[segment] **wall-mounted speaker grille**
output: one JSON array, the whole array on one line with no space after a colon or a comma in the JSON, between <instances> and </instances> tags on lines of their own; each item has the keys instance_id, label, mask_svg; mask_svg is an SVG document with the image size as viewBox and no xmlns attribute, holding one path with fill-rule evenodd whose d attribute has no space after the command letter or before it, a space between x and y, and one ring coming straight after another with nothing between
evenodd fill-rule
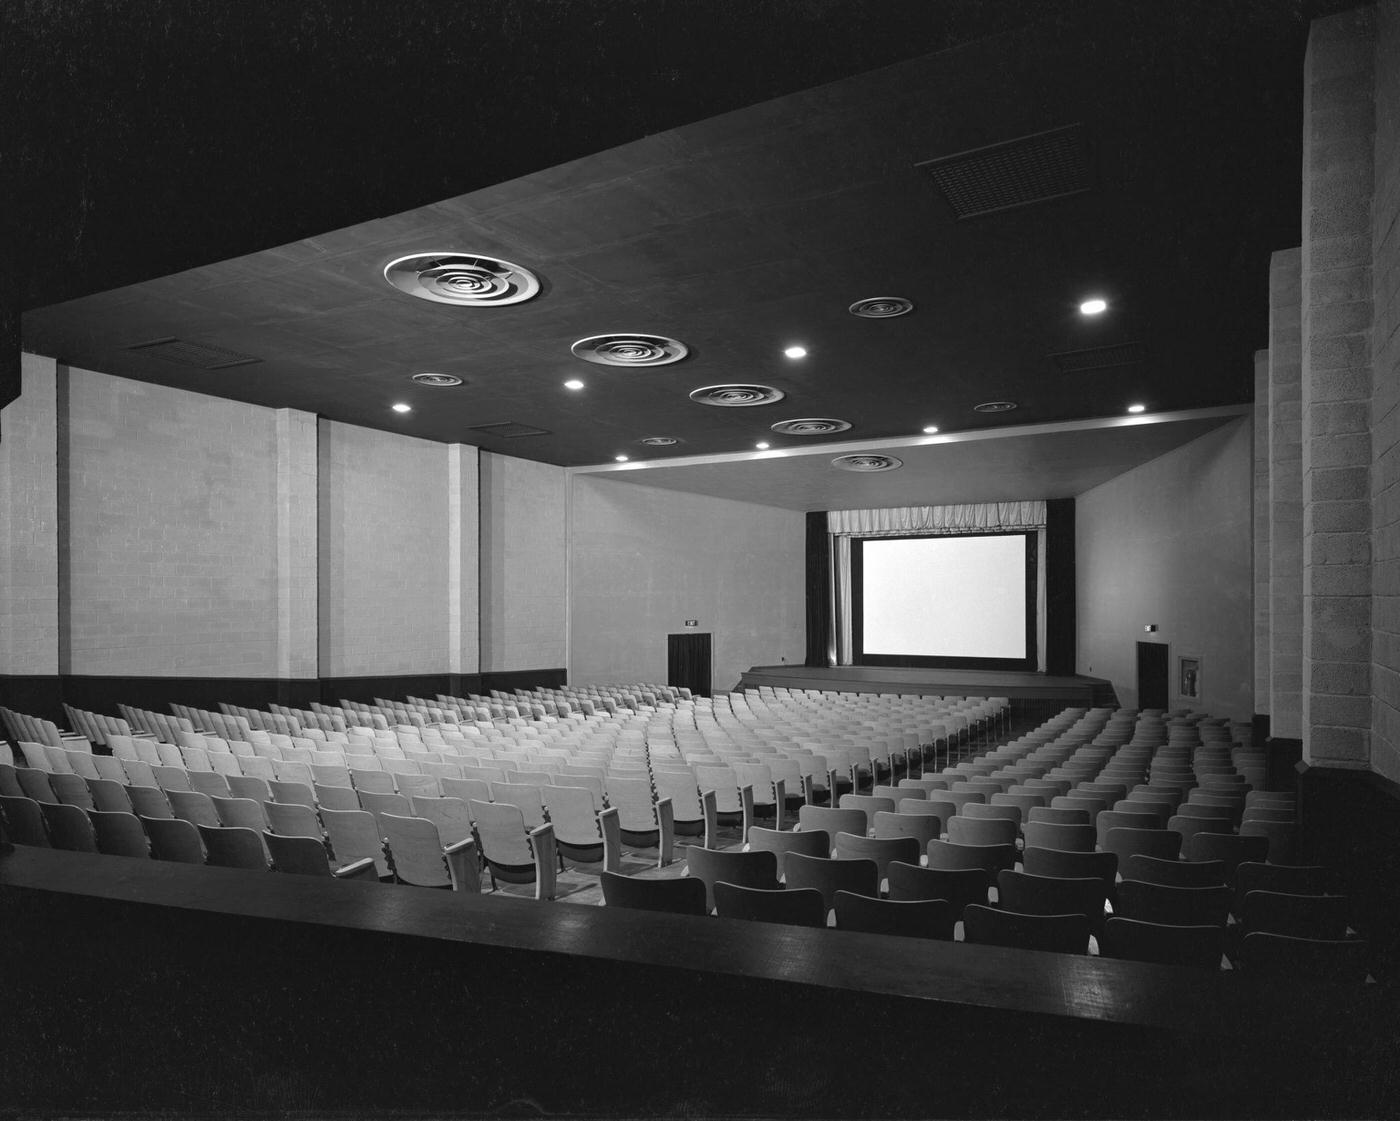
<instances>
[{"instance_id":1,"label":"wall-mounted speaker grille","mask_svg":"<svg viewBox=\"0 0 1400 1121\"><path fill-rule=\"evenodd\" d=\"M209 370L221 369L261 362L261 358L205 344L196 343L172 337L166 337L128 346L127 350L170 364Z\"/></svg>"},{"instance_id":2,"label":"wall-mounted speaker grille","mask_svg":"<svg viewBox=\"0 0 1400 1121\"><path fill-rule=\"evenodd\" d=\"M510 439L551 434L549 430L542 429L518 422L498 422L480 425L469 426L469 430L479 432L485 435Z\"/></svg>"},{"instance_id":3,"label":"wall-mounted speaker grille","mask_svg":"<svg viewBox=\"0 0 1400 1121\"><path fill-rule=\"evenodd\" d=\"M928 172L949 203L959 221L1084 192L1092 188L1083 125L1076 124L956 154L945 156L917 164Z\"/></svg>"},{"instance_id":4,"label":"wall-mounted speaker grille","mask_svg":"<svg viewBox=\"0 0 1400 1121\"><path fill-rule=\"evenodd\" d=\"M1145 354L1143 345L1137 341L1101 347L1067 352L1054 353L1049 356L1058 373L1063 374L1087 372L1138 364L1144 360Z\"/></svg>"}]
</instances>

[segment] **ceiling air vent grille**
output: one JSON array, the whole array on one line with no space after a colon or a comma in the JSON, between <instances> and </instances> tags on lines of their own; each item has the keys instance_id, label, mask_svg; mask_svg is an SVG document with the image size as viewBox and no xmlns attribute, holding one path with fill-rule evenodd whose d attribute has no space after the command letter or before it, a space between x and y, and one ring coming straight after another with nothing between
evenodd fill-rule
<instances>
[{"instance_id":1,"label":"ceiling air vent grille","mask_svg":"<svg viewBox=\"0 0 1400 1121\"><path fill-rule=\"evenodd\" d=\"M132 345L125 348L134 353L174 365L210 370L222 369L261 362L261 358L222 348L183 340L173 337L166 337Z\"/></svg>"},{"instance_id":2,"label":"ceiling air vent grille","mask_svg":"<svg viewBox=\"0 0 1400 1121\"><path fill-rule=\"evenodd\" d=\"M1088 164L1083 126L1075 124L956 154L940 157L916 165L926 170L947 199L959 221L1089 191L1092 185Z\"/></svg>"},{"instance_id":3,"label":"ceiling air vent grille","mask_svg":"<svg viewBox=\"0 0 1400 1121\"><path fill-rule=\"evenodd\" d=\"M1081 373L1139 364L1145 357L1143 345L1137 341L1095 348L1056 353L1049 356L1057 372L1061 374Z\"/></svg>"},{"instance_id":4,"label":"ceiling air vent grille","mask_svg":"<svg viewBox=\"0 0 1400 1121\"><path fill-rule=\"evenodd\" d=\"M471 431L479 432L484 435L510 439L551 434L550 431L525 424L511 421L469 426Z\"/></svg>"}]
</instances>

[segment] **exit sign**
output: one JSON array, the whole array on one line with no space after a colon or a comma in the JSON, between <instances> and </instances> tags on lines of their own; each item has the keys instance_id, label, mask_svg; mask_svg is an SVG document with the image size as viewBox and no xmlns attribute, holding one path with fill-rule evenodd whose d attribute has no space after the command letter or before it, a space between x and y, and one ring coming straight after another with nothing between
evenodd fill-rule
<instances>
[{"instance_id":1,"label":"exit sign","mask_svg":"<svg viewBox=\"0 0 1400 1121\"><path fill-rule=\"evenodd\" d=\"M698 619L686 619L684 625L687 627L698 627Z\"/></svg>"}]
</instances>

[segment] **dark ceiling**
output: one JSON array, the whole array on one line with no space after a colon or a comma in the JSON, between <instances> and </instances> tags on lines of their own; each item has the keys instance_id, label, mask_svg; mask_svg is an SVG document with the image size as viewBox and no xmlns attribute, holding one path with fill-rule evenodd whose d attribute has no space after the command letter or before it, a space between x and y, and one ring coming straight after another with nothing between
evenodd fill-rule
<instances>
[{"instance_id":1,"label":"dark ceiling","mask_svg":"<svg viewBox=\"0 0 1400 1121\"><path fill-rule=\"evenodd\" d=\"M364 4L327 2L238 6L18 4L0 17L0 34L19 44L24 215L17 236L25 348L108 372L572 466L635 456L739 453L787 417L839 417L854 427L832 440L890 438L936 423L947 431L1120 414L1131 400L1165 412L1249 401L1253 350L1265 343L1267 254L1298 242L1301 66L1307 18L1347 3L937 3L781 2ZM917 163L1072 124L1081 127L1088 191L961 221ZM383 282L386 261L431 249L488 253L527 265L545 281L539 297L508 308L465 309L413 300ZM670 334L692 347L684 362L647 371L589 366L568 353L574 339L613 331ZM258 356L258 363L209 372L160 363L127 347L168 335ZM691 388L752 381L783 389L787 400L765 408L715 409L690 402ZM1132 343L1131 362L1085 373L1060 373L1053 355ZM914 300L913 314L882 322L849 316L852 300L890 294ZM405 380L422 369L463 376L460 389L425 390ZM550 433L510 440L471 429L508 420ZM1021 407L996 418L971 412L974 403L1005 397ZM1085 294L1106 295L1110 312L1087 320L1075 308ZM670 453L636 445L651 434L682 439ZM780 353L796 341L811 352L798 363ZM588 382L577 395L560 387L571 376Z\"/></svg>"}]
</instances>

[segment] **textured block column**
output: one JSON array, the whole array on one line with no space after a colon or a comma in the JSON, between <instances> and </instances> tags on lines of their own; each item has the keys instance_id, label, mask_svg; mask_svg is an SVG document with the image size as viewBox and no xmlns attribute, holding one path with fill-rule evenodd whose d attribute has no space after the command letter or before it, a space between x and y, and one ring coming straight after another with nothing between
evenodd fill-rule
<instances>
[{"instance_id":1,"label":"textured block column","mask_svg":"<svg viewBox=\"0 0 1400 1121\"><path fill-rule=\"evenodd\" d=\"M1269 357L1270 569L1270 640L1269 707L1272 738L1301 739L1303 596L1301 397L1301 250L1292 249L1273 253L1270 266Z\"/></svg>"},{"instance_id":2,"label":"textured block column","mask_svg":"<svg viewBox=\"0 0 1400 1121\"><path fill-rule=\"evenodd\" d=\"M1375 47L1375 174L1372 210L1373 309L1371 434L1372 438L1371 498L1372 508L1372 714L1371 769L1400 783L1400 1L1389 0L1376 6Z\"/></svg>"},{"instance_id":3,"label":"textured block column","mask_svg":"<svg viewBox=\"0 0 1400 1121\"><path fill-rule=\"evenodd\" d=\"M446 447L448 490L448 549L449 674L476 674L480 672L479 531L479 501L478 448L454 443Z\"/></svg>"},{"instance_id":4,"label":"textured block column","mask_svg":"<svg viewBox=\"0 0 1400 1121\"><path fill-rule=\"evenodd\" d=\"M318 676L317 601L318 560L317 555L317 420L313 413L290 409L278 409L275 421L277 466L276 525L277 562L276 567L277 623L276 674L281 679L310 679Z\"/></svg>"},{"instance_id":5,"label":"textured block column","mask_svg":"<svg viewBox=\"0 0 1400 1121\"><path fill-rule=\"evenodd\" d=\"M1303 230L1301 257L1304 547L1303 722L1304 759L1315 764L1365 766L1369 759L1371 712L1371 439L1370 435L1372 292L1371 201L1374 171L1374 10L1359 9L1313 23L1305 62Z\"/></svg>"},{"instance_id":6,"label":"textured block column","mask_svg":"<svg viewBox=\"0 0 1400 1121\"><path fill-rule=\"evenodd\" d=\"M56 369L53 359L22 355L23 393L0 412L0 674L27 675L57 675L59 662L57 408Z\"/></svg>"},{"instance_id":7,"label":"textured block column","mask_svg":"<svg viewBox=\"0 0 1400 1121\"><path fill-rule=\"evenodd\" d=\"M1267 349L1255 352L1254 362L1255 384L1253 420L1253 602L1254 624L1254 714L1266 717L1270 711L1270 494L1269 431L1269 358Z\"/></svg>"}]
</instances>

